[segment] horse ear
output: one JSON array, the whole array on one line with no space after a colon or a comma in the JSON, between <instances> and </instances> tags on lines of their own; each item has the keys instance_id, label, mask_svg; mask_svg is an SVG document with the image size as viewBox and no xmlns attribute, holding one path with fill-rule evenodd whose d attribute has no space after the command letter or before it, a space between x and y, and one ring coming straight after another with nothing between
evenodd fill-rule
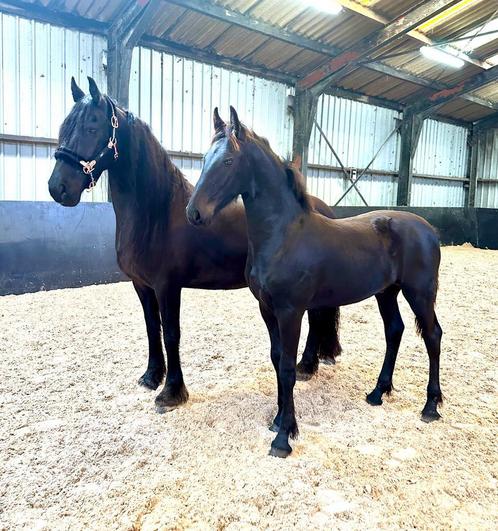
<instances>
[{"instance_id":1,"label":"horse ear","mask_svg":"<svg viewBox=\"0 0 498 531\"><path fill-rule=\"evenodd\" d=\"M71 90L73 98L73 99L75 103L79 101L83 98L85 94L84 93L77 84L74 77L75 76L71 77Z\"/></svg>"},{"instance_id":2,"label":"horse ear","mask_svg":"<svg viewBox=\"0 0 498 531\"><path fill-rule=\"evenodd\" d=\"M215 132L216 133L223 130L226 126L225 122L222 120L220 116L218 111L218 107L215 107L213 113L213 124Z\"/></svg>"},{"instance_id":3,"label":"horse ear","mask_svg":"<svg viewBox=\"0 0 498 531\"><path fill-rule=\"evenodd\" d=\"M230 105L230 121L232 128L234 134L236 138L240 138L242 130L241 124L236 111L234 107Z\"/></svg>"},{"instance_id":4,"label":"horse ear","mask_svg":"<svg viewBox=\"0 0 498 531\"><path fill-rule=\"evenodd\" d=\"M94 79L89 76L88 75L89 89L90 93L92 97L94 103L98 105L101 101L102 100L102 96L100 91Z\"/></svg>"}]
</instances>

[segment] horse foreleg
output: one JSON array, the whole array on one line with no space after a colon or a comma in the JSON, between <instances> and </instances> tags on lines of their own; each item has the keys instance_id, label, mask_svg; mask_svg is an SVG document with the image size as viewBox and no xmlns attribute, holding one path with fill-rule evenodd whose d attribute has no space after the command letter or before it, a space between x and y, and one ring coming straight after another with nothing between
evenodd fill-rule
<instances>
[{"instance_id":1,"label":"horse foreleg","mask_svg":"<svg viewBox=\"0 0 498 531\"><path fill-rule=\"evenodd\" d=\"M271 360L275 370L277 379L278 395L278 411L269 429L274 432L278 432L280 424L281 408L281 388L279 374L279 366L281 354L281 346L278 326L278 322L274 316L265 306L260 303L260 311L268 330L271 344Z\"/></svg>"},{"instance_id":2,"label":"horse foreleg","mask_svg":"<svg viewBox=\"0 0 498 531\"><path fill-rule=\"evenodd\" d=\"M159 307L154 290L146 286L133 282L134 287L142 305L146 326L149 350L148 363L146 371L140 378L138 383L149 389L155 390L161 383L165 374L165 364L164 355L161 342L161 325Z\"/></svg>"},{"instance_id":3,"label":"horse foreleg","mask_svg":"<svg viewBox=\"0 0 498 531\"><path fill-rule=\"evenodd\" d=\"M287 457L292 451L288 441L289 437L294 438L298 436L298 428L295 413L293 393L296 379L296 365L297 351L300 334L302 317L304 312L296 310L285 310L287 311L276 313L277 318L282 349L279 364L279 377L281 389L281 409L279 430L277 435L271 444L270 455L281 457Z\"/></svg>"},{"instance_id":4,"label":"horse foreleg","mask_svg":"<svg viewBox=\"0 0 498 531\"><path fill-rule=\"evenodd\" d=\"M185 386L182 373L179 353L180 333L180 312L181 288L170 288L160 296L160 309L163 326L163 335L167 358L167 371L165 384L162 390L155 400L156 410L161 413L174 409L188 400L188 392Z\"/></svg>"}]
</instances>

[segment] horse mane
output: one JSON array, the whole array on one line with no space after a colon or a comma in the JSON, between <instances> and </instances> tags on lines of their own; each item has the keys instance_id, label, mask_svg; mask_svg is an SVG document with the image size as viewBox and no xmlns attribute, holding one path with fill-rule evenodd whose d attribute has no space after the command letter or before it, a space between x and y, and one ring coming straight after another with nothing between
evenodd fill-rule
<instances>
[{"instance_id":1,"label":"horse mane","mask_svg":"<svg viewBox=\"0 0 498 531\"><path fill-rule=\"evenodd\" d=\"M240 124L241 138L237 138L233 132L233 127L229 124L225 129L216 133L212 139L212 143L221 138L226 137L235 151L240 150L240 143L245 142L250 142L256 145L271 159L279 165L286 175L286 183L300 205L307 213L312 209L306 187L304 178L301 172L294 166L292 162L277 155L272 149L268 140L264 137L260 136L243 124Z\"/></svg>"}]
</instances>

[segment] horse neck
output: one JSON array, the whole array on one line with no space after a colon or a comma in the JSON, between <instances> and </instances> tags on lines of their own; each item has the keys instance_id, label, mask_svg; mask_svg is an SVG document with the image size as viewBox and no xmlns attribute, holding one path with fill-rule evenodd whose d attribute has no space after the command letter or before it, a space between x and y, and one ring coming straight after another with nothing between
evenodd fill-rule
<instances>
[{"instance_id":1,"label":"horse neck","mask_svg":"<svg viewBox=\"0 0 498 531\"><path fill-rule=\"evenodd\" d=\"M246 175L247 181L253 183L253 190L242 196L246 212L249 239L252 247L256 253L266 244L271 244L275 238L283 234L287 226L304 214L304 210L293 192L288 185L286 172L282 165L267 154L261 148L255 147L248 156L250 169Z\"/></svg>"},{"instance_id":2,"label":"horse neck","mask_svg":"<svg viewBox=\"0 0 498 531\"><path fill-rule=\"evenodd\" d=\"M132 123L120 124L120 137L118 137L119 159L115 166L109 170L109 182L113 204L118 224L125 219L127 223L134 220L146 229L153 225L168 223L170 214L177 209L184 210L191 193L192 187L170 160L167 153L146 125L135 118Z\"/></svg>"}]
</instances>

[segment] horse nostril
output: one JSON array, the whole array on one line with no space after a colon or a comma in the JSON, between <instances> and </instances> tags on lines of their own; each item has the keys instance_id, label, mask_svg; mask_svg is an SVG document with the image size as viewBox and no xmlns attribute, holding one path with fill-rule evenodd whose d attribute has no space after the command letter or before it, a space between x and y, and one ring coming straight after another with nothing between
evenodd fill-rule
<instances>
[{"instance_id":1,"label":"horse nostril","mask_svg":"<svg viewBox=\"0 0 498 531\"><path fill-rule=\"evenodd\" d=\"M61 195L66 192L66 188L64 184L61 184L59 187L59 191Z\"/></svg>"}]
</instances>

